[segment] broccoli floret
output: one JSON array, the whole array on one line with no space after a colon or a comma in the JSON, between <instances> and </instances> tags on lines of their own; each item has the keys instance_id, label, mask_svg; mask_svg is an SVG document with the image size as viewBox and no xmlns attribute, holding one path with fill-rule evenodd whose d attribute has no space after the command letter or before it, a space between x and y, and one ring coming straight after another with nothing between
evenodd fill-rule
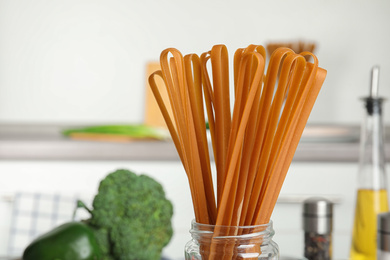
<instances>
[{"instance_id":1,"label":"broccoli floret","mask_svg":"<svg viewBox=\"0 0 390 260\"><path fill-rule=\"evenodd\" d=\"M89 226L92 227L93 232L95 236L100 249L103 255L109 255L111 250L111 246L109 236L108 230L104 228L98 228L92 225Z\"/></svg>"},{"instance_id":2,"label":"broccoli floret","mask_svg":"<svg viewBox=\"0 0 390 260\"><path fill-rule=\"evenodd\" d=\"M91 218L89 222L91 226L96 228L98 240L104 245L110 244L110 254L114 259L125 260L149 260L160 259L162 250L169 242L172 236L173 232L171 221L173 214L173 207L171 202L166 198L162 185L152 178L145 175L139 175L127 170L118 170L109 174L101 182L99 186L98 192L93 201L93 208L91 211ZM108 243L104 239L108 237Z\"/></svg>"}]
</instances>

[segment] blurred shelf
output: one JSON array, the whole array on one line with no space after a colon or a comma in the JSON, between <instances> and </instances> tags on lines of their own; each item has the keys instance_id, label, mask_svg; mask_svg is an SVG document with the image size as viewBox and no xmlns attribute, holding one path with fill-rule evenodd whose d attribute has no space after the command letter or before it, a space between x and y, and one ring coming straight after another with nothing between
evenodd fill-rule
<instances>
[{"instance_id":1,"label":"blurred shelf","mask_svg":"<svg viewBox=\"0 0 390 260\"><path fill-rule=\"evenodd\" d=\"M52 125L0 125L0 159L7 160L179 160L174 145L171 141L147 141L119 142L87 141L69 139L61 134L62 130L69 128L73 128L78 126Z\"/></svg>"},{"instance_id":2,"label":"blurred shelf","mask_svg":"<svg viewBox=\"0 0 390 260\"><path fill-rule=\"evenodd\" d=\"M72 140L63 136L60 132L69 127L76 127L67 125L30 125L2 124L0 127L0 160L113 160L154 161L170 161L179 160L174 144L170 141L135 141L126 143L112 142ZM303 162L357 162L359 154L359 126L340 126L320 125L310 126L309 124L306 128L294 157L294 161ZM390 143L387 141L385 147L388 160L390 157Z\"/></svg>"}]
</instances>

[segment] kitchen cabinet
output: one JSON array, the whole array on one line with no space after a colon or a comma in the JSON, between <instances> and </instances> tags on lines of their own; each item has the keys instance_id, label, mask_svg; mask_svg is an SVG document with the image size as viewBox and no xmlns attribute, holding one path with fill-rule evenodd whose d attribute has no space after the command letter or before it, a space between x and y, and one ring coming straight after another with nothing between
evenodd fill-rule
<instances>
[{"instance_id":1,"label":"kitchen cabinet","mask_svg":"<svg viewBox=\"0 0 390 260\"><path fill-rule=\"evenodd\" d=\"M192 204L187 181L184 171L180 162L174 161L75 161L49 161L5 160L0 163L0 171L4 180L0 182L0 189L2 196L11 195L21 191L29 193L58 194L65 196L79 195L84 198L92 198L96 191L100 179L110 172L120 168L130 169L138 173L148 174L162 183L168 196L174 204L174 212L173 223L175 234L171 242L165 250L166 255L178 260L182 255L185 242L190 239L189 228L193 215ZM303 234L301 228L301 204L304 199L311 196L325 196L335 201L334 230L334 253L337 258L347 258L354 210L355 183L357 168L356 163L330 163L318 162L314 163L294 162L291 166L272 217L276 233L275 240L279 245L282 255L297 256L302 255L303 241ZM2 202L0 208L5 217L1 224L2 241L6 240L9 232L11 206L10 202ZM0 246L1 253L7 252L7 243Z\"/></svg>"}]
</instances>

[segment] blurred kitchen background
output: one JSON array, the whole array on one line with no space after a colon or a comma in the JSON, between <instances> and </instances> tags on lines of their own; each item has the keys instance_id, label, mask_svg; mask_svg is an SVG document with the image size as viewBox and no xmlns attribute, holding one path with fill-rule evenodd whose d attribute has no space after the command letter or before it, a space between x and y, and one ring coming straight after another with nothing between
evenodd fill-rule
<instances>
[{"instance_id":1,"label":"blurred kitchen background","mask_svg":"<svg viewBox=\"0 0 390 260\"><path fill-rule=\"evenodd\" d=\"M364 115L363 104L360 98L368 95L371 67L380 65L379 95L390 98L390 56L387 49L390 44L390 0L359 1L353 0L292 0L266 1L245 0L205 1L156 0L134 1L69 0L61 1L37 0L0 0L0 251L0 255L18 255L31 237L68 217L55 212L40 213L30 208L37 198L48 198L49 203L65 203L74 197L92 198L99 182L107 174L119 168L125 168L150 175L162 183L175 208L174 224L175 235L163 254L172 259L182 259L185 241L191 239L188 231L193 217L191 201L186 176L171 142L122 143L71 141L61 136L60 131L64 126L77 125L143 123L145 118L146 82L146 66L148 62L158 61L161 50L173 46L185 54L194 52L199 54L210 49L215 44L226 44L232 58L234 50L252 43L265 45L274 42L307 41L316 43L315 53L320 61L320 66L328 70L328 75L310 118L308 131L304 135L292 165L273 216L276 231L275 240L279 245L282 255L300 257L303 253L303 234L301 226L301 202L307 197L321 195L335 201L334 230L334 258L348 258L354 207L359 143L359 128ZM390 104L384 103L384 124L390 126ZM36 223L40 216L48 220L40 225ZM72 208L67 204L58 204L61 209ZM386 151L390 156L390 146L386 145ZM25 208L15 208L24 204Z\"/></svg>"}]
</instances>

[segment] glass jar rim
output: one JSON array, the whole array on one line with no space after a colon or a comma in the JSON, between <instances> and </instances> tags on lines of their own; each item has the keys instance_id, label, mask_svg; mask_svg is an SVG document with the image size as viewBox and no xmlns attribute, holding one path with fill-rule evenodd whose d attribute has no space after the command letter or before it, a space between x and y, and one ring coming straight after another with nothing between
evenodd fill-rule
<instances>
[{"instance_id":1,"label":"glass jar rim","mask_svg":"<svg viewBox=\"0 0 390 260\"><path fill-rule=\"evenodd\" d=\"M232 226L222 225L206 224L200 223L193 219L191 222L192 229L195 227L200 230L212 230L217 227L219 228L226 229L230 228L244 230L264 230L264 231L268 230L273 229L273 222L271 219L268 223L264 224L253 225L243 226Z\"/></svg>"},{"instance_id":2,"label":"glass jar rim","mask_svg":"<svg viewBox=\"0 0 390 260\"><path fill-rule=\"evenodd\" d=\"M242 237L240 238L249 237L258 237L256 236L265 237L272 237L274 234L273 223L270 219L270 222L266 224L253 225L245 226L233 226L219 225L205 224L199 223L194 220L193 219L190 232L194 238L194 236L204 236L208 234L214 234L215 230L219 230L219 235L212 237L217 238Z\"/></svg>"},{"instance_id":3,"label":"glass jar rim","mask_svg":"<svg viewBox=\"0 0 390 260\"><path fill-rule=\"evenodd\" d=\"M251 225L243 226L235 226L221 225L207 224L196 222L196 221L194 218L191 222L192 225L195 225L200 227L209 228L213 228L217 227L224 228L228 228L247 229L252 229L265 227L266 228L272 228L273 226L273 222L271 219L268 223L264 224Z\"/></svg>"}]
</instances>

